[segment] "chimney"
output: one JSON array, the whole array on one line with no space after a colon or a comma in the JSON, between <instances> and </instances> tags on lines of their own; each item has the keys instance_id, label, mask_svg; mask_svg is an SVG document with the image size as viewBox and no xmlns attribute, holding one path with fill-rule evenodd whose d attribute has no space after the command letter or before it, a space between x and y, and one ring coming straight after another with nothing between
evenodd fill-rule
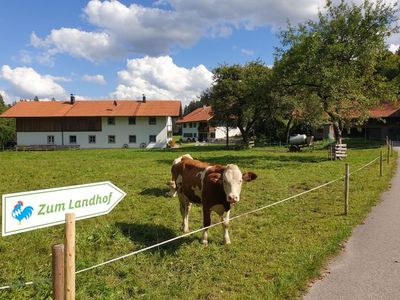
<instances>
[{"instance_id":1,"label":"chimney","mask_svg":"<svg viewBox=\"0 0 400 300\"><path fill-rule=\"evenodd\" d=\"M117 102L118 101L114 100L113 105L116 106L117 106Z\"/></svg>"},{"instance_id":2,"label":"chimney","mask_svg":"<svg viewBox=\"0 0 400 300\"><path fill-rule=\"evenodd\" d=\"M142 96L143 103L146 103L146 97L144 93Z\"/></svg>"},{"instance_id":3,"label":"chimney","mask_svg":"<svg viewBox=\"0 0 400 300\"><path fill-rule=\"evenodd\" d=\"M75 102L75 96L72 94L70 94L70 104L74 104Z\"/></svg>"}]
</instances>

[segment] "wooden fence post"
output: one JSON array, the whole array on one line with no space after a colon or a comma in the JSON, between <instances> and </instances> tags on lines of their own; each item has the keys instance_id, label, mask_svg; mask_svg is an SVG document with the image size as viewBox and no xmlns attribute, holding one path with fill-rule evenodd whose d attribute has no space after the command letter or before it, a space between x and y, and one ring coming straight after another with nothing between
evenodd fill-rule
<instances>
[{"instance_id":1,"label":"wooden fence post","mask_svg":"<svg viewBox=\"0 0 400 300\"><path fill-rule=\"evenodd\" d=\"M52 277L53 295L53 299L56 300L64 300L64 245L62 244L52 245Z\"/></svg>"},{"instance_id":2,"label":"wooden fence post","mask_svg":"<svg viewBox=\"0 0 400 300\"><path fill-rule=\"evenodd\" d=\"M393 158L393 154L394 148L393 150L394 144L393 140L392 142L391 140L391 155Z\"/></svg>"},{"instance_id":3,"label":"wooden fence post","mask_svg":"<svg viewBox=\"0 0 400 300\"><path fill-rule=\"evenodd\" d=\"M383 152L381 149L380 154L380 176L383 176Z\"/></svg>"},{"instance_id":4,"label":"wooden fence post","mask_svg":"<svg viewBox=\"0 0 400 300\"><path fill-rule=\"evenodd\" d=\"M344 214L347 215L348 215L348 211L349 193L349 174L350 176L349 167L349 163L346 163L345 166L345 182L344 189Z\"/></svg>"},{"instance_id":5,"label":"wooden fence post","mask_svg":"<svg viewBox=\"0 0 400 300\"><path fill-rule=\"evenodd\" d=\"M389 164L390 156L390 144L388 140L387 147L387 164Z\"/></svg>"},{"instance_id":6,"label":"wooden fence post","mask_svg":"<svg viewBox=\"0 0 400 300\"><path fill-rule=\"evenodd\" d=\"M75 300L75 213L66 213L65 218L65 278L65 300Z\"/></svg>"}]
</instances>

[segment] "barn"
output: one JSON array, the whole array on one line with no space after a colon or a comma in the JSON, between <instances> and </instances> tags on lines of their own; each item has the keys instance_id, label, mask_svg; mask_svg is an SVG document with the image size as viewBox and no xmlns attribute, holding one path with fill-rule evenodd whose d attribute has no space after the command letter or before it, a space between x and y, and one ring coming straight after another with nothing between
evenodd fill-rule
<instances>
[{"instance_id":1,"label":"barn","mask_svg":"<svg viewBox=\"0 0 400 300\"><path fill-rule=\"evenodd\" d=\"M70 101L20 101L2 114L1 118L16 118L17 147L68 147L91 148L164 148L172 138L172 130L173 120L178 118L181 113L181 102L177 100L148 100L144 97L140 100L84 100L76 101L72 94Z\"/></svg>"},{"instance_id":2,"label":"barn","mask_svg":"<svg viewBox=\"0 0 400 300\"><path fill-rule=\"evenodd\" d=\"M400 141L400 107L396 104L390 103L386 103L369 111L370 118L365 126L364 133L367 138L374 139L384 139L387 137L391 140L396 141Z\"/></svg>"}]
</instances>

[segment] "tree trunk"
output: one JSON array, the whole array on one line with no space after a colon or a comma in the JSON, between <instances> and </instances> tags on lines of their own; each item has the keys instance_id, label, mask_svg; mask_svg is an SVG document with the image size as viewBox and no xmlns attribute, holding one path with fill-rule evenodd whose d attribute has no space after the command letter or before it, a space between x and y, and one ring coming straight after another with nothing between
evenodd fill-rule
<instances>
[{"instance_id":1,"label":"tree trunk","mask_svg":"<svg viewBox=\"0 0 400 300\"><path fill-rule=\"evenodd\" d=\"M333 123L335 135L336 137L336 144L342 144L342 130L340 125L338 121L334 121Z\"/></svg>"},{"instance_id":2,"label":"tree trunk","mask_svg":"<svg viewBox=\"0 0 400 300\"><path fill-rule=\"evenodd\" d=\"M242 126L238 125L238 127L241 133L243 143L247 143L248 141L248 133Z\"/></svg>"},{"instance_id":3,"label":"tree trunk","mask_svg":"<svg viewBox=\"0 0 400 300\"><path fill-rule=\"evenodd\" d=\"M291 125L293 118L293 117L292 115L289 119L288 124L287 124L285 132L286 136L286 143L289 144L290 134Z\"/></svg>"},{"instance_id":4,"label":"tree trunk","mask_svg":"<svg viewBox=\"0 0 400 300\"><path fill-rule=\"evenodd\" d=\"M229 126L227 123L226 128L226 147L229 148Z\"/></svg>"}]
</instances>

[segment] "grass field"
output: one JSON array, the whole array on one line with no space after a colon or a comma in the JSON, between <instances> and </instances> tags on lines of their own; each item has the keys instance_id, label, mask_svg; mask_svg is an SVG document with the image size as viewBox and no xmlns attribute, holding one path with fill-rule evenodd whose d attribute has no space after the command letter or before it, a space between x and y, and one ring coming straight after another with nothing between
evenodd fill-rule
<instances>
[{"instance_id":1,"label":"grass field","mask_svg":"<svg viewBox=\"0 0 400 300\"><path fill-rule=\"evenodd\" d=\"M350 214L343 216L343 181L339 182L303 196L231 222L231 245L222 245L222 227L209 229L209 247L199 244L200 232L153 250L77 275L77 299L84 299L243 299L247 298L278 299L296 298L306 291L309 281L317 277L321 269L331 256L338 252L354 226L362 221L379 198L379 194L388 187L395 165L393 158L390 165L384 164L384 176L379 178L379 161L350 177ZM236 151L211 146L166 150L143 151L130 149L112 150L90 150L47 152L0 152L1 175L0 180L0 194L109 180L128 193L125 199L108 215L77 222L76 251L78 270L179 235L181 221L177 199L168 197L165 182L169 179L170 161L186 152L199 159L219 163L236 163L244 170L250 170L258 174L258 179L244 185L241 200L232 210L231 217L309 189L343 175L344 162L327 160L327 150L318 150L313 152L289 153L283 148L260 148ZM50 281L43 280L51 277L51 245L63 241L62 225L0 238L0 285L33 280L40 283L27 287L17 287L0 293L0 299L43 299L51 297ZM350 169L354 170L378 156L380 148L375 146L366 149L349 150ZM190 219L191 229L201 228L201 207L193 207ZM214 222L219 220L214 214Z\"/></svg>"}]
</instances>

